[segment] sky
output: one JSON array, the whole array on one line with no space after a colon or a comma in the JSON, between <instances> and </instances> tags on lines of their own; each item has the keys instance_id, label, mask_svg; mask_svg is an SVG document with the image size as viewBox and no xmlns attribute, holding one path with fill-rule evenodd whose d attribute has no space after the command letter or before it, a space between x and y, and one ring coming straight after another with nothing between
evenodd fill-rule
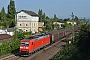
<instances>
[{"instance_id":1,"label":"sky","mask_svg":"<svg viewBox=\"0 0 90 60\"><path fill-rule=\"evenodd\" d=\"M38 10L41 9L42 9L45 14L46 12L46 15L52 18L54 15L55 14L56 14L58 18L71 18L71 15L73 11L74 15L79 17L80 18L85 18L83 17L90 18L90 0L14 0L15 2L16 11L19 12L21 10L30 10L36 13L38 13ZM1 11L2 7L4 7L7 14L7 7L10 1L11 0L0 0L0 9Z\"/></svg>"}]
</instances>

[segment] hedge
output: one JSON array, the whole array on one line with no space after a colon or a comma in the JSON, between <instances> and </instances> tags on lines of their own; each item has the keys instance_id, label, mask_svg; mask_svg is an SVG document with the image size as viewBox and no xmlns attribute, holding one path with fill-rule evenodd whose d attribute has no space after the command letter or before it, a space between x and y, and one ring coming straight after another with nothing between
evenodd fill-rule
<instances>
[{"instance_id":1,"label":"hedge","mask_svg":"<svg viewBox=\"0 0 90 60\"><path fill-rule=\"evenodd\" d=\"M12 39L12 41L7 42L7 41L2 43L2 45L0 45L0 56L3 55L8 54L6 53L10 53L14 50L18 49L20 44L20 40L18 39Z\"/></svg>"}]
</instances>

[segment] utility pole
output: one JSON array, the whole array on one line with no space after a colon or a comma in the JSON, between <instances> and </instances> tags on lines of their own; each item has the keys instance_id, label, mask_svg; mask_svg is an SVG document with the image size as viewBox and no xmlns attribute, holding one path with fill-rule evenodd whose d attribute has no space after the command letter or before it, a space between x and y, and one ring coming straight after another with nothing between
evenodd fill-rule
<instances>
[{"instance_id":1,"label":"utility pole","mask_svg":"<svg viewBox=\"0 0 90 60\"><path fill-rule=\"evenodd\" d=\"M15 40L17 37L17 22L18 18L17 20L17 14L13 14L15 15L15 20L16 24L15 29Z\"/></svg>"},{"instance_id":2,"label":"utility pole","mask_svg":"<svg viewBox=\"0 0 90 60\"><path fill-rule=\"evenodd\" d=\"M72 42L74 42L74 16L73 11L71 17L72 15Z\"/></svg>"}]
</instances>

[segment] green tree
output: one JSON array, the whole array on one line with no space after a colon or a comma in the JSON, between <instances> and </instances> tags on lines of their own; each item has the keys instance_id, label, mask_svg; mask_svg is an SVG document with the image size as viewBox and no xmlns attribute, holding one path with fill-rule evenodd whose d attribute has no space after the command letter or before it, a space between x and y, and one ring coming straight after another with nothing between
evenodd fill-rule
<instances>
[{"instance_id":1,"label":"green tree","mask_svg":"<svg viewBox=\"0 0 90 60\"><path fill-rule=\"evenodd\" d=\"M15 40L17 37L20 41L21 40L25 38L24 33L24 31L20 30L14 32L14 36Z\"/></svg>"},{"instance_id":2,"label":"green tree","mask_svg":"<svg viewBox=\"0 0 90 60\"><path fill-rule=\"evenodd\" d=\"M1 14L1 21L5 21L6 19L6 15L4 7L2 7Z\"/></svg>"},{"instance_id":3,"label":"green tree","mask_svg":"<svg viewBox=\"0 0 90 60\"><path fill-rule=\"evenodd\" d=\"M39 15L39 21L42 22L42 13L43 15L42 9L39 9L38 13Z\"/></svg>"},{"instance_id":4,"label":"green tree","mask_svg":"<svg viewBox=\"0 0 90 60\"><path fill-rule=\"evenodd\" d=\"M58 19L58 21L56 22L64 23L64 20L62 19Z\"/></svg>"},{"instance_id":5,"label":"green tree","mask_svg":"<svg viewBox=\"0 0 90 60\"><path fill-rule=\"evenodd\" d=\"M32 32L24 32L25 38L27 38L31 36L32 34Z\"/></svg>"},{"instance_id":6,"label":"green tree","mask_svg":"<svg viewBox=\"0 0 90 60\"><path fill-rule=\"evenodd\" d=\"M13 19L16 17L14 16L16 13L15 4L13 0L10 0L10 2L8 6L8 12L7 17Z\"/></svg>"},{"instance_id":7,"label":"green tree","mask_svg":"<svg viewBox=\"0 0 90 60\"><path fill-rule=\"evenodd\" d=\"M46 18L46 19L50 19L47 15Z\"/></svg>"},{"instance_id":8,"label":"green tree","mask_svg":"<svg viewBox=\"0 0 90 60\"><path fill-rule=\"evenodd\" d=\"M0 13L0 21L1 19L1 11Z\"/></svg>"},{"instance_id":9,"label":"green tree","mask_svg":"<svg viewBox=\"0 0 90 60\"><path fill-rule=\"evenodd\" d=\"M5 20L2 25L5 27L3 28L8 28L9 26L9 21Z\"/></svg>"},{"instance_id":10,"label":"green tree","mask_svg":"<svg viewBox=\"0 0 90 60\"><path fill-rule=\"evenodd\" d=\"M76 15L74 19L76 21L78 21L78 17Z\"/></svg>"},{"instance_id":11,"label":"green tree","mask_svg":"<svg viewBox=\"0 0 90 60\"><path fill-rule=\"evenodd\" d=\"M78 18L79 17L75 16L74 20L77 24L78 25L79 24L78 19Z\"/></svg>"},{"instance_id":12,"label":"green tree","mask_svg":"<svg viewBox=\"0 0 90 60\"><path fill-rule=\"evenodd\" d=\"M68 28L72 27L72 24L68 24L66 22L63 26L64 28Z\"/></svg>"},{"instance_id":13,"label":"green tree","mask_svg":"<svg viewBox=\"0 0 90 60\"><path fill-rule=\"evenodd\" d=\"M15 25L15 20L13 18L10 22L9 28L10 27L14 27Z\"/></svg>"},{"instance_id":14,"label":"green tree","mask_svg":"<svg viewBox=\"0 0 90 60\"><path fill-rule=\"evenodd\" d=\"M46 18L46 14L44 12L42 16L43 22Z\"/></svg>"},{"instance_id":15,"label":"green tree","mask_svg":"<svg viewBox=\"0 0 90 60\"><path fill-rule=\"evenodd\" d=\"M44 23L45 27L45 30L50 31L53 29L53 20L49 19L46 19Z\"/></svg>"},{"instance_id":16,"label":"green tree","mask_svg":"<svg viewBox=\"0 0 90 60\"><path fill-rule=\"evenodd\" d=\"M65 18L64 21L65 24L67 21L70 21L69 18Z\"/></svg>"},{"instance_id":17,"label":"green tree","mask_svg":"<svg viewBox=\"0 0 90 60\"><path fill-rule=\"evenodd\" d=\"M78 25L84 25L86 22L86 20L84 19L79 19L78 21Z\"/></svg>"},{"instance_id":18,"label":"green tree","mask_svg":"<svg viewBox=\"0 0 90 60\"><path fill-rule=\"evenodd\" d=\"M54 15L54 21L56 22L58 19L55 13Z\"/></svg>"}]
</instances>

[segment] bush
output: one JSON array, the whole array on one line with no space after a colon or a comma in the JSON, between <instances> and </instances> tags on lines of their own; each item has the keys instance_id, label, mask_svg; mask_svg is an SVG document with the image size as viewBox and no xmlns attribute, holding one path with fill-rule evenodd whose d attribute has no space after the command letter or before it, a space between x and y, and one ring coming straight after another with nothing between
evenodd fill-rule
<instances>
[{"instance_id":1,"label":"bush","mask_svg":"<svg viewBox=\"0 0 90 60\"><path fill-rule=\"evenodd\" d=\"M20 40L18 39L13 39L12 41L8 42L3 42L1 46L0 44L0 56L5 54L10 53L14 50L19 48L20 42Z\"/></svg>"},{"instance_id":2,"label":"bush","mask_svg":"<svg viewBox=\"0 0 90 60\"><path fill-rule=\"evenodd\" d=\"M21 40L25 38L24 33L24 31L20 30L18 30L14 32L14 38L19 38L17 39Z\"/></svg>"}]
</instances>

